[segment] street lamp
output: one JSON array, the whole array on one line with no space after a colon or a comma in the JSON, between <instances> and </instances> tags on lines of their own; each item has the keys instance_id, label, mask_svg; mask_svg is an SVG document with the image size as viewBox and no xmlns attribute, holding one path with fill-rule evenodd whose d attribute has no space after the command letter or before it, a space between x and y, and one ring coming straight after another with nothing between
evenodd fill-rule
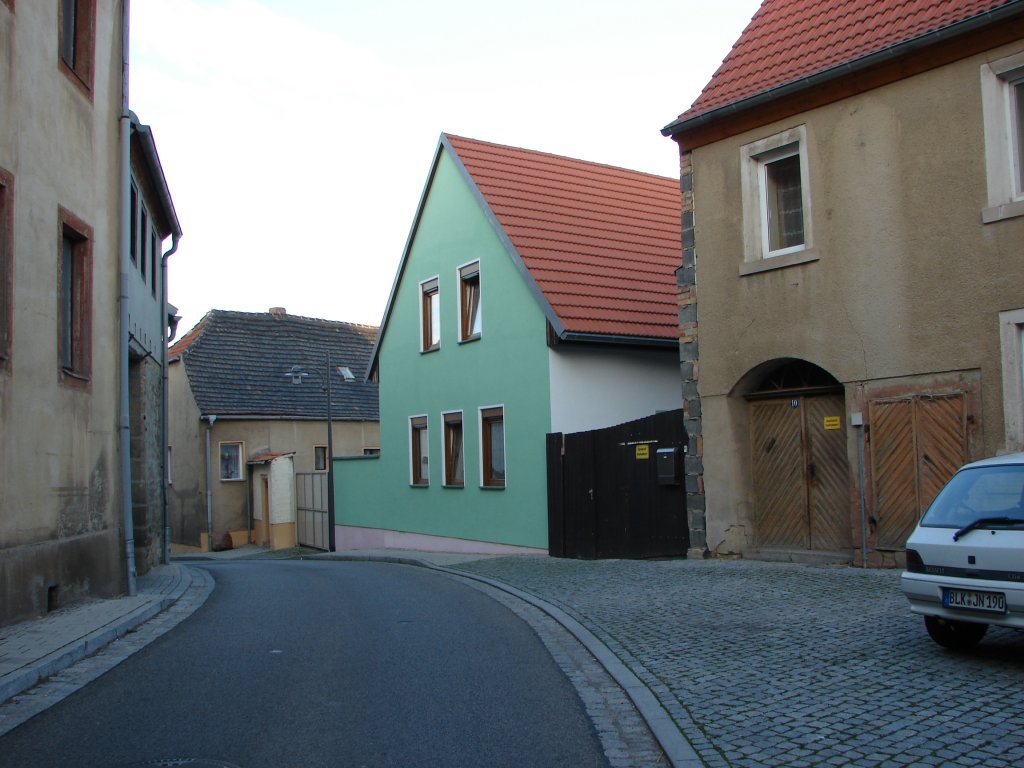
<instances>
[{"instance_id":1,"label":"street lamp","mask_svg":"<svg viewBox=\"0 0 1024 768\"><path fill-rule=\"evenodd\" d=\"M333 438L331 380L332 367L329 350L326 354L327 371L325 379L315 368L312 372L320 379L322 387L326 393L327 417L327 465L328 487L328 552L335 552L335 507L333 457ZM300 365L295 365L284 375L290 378L293 385L301 385L304 379L310 375ZM346 366L338 366L337 371L343 381L348 382L354 381L355 377L350 368Z\"/></svg>"}]
</instances>

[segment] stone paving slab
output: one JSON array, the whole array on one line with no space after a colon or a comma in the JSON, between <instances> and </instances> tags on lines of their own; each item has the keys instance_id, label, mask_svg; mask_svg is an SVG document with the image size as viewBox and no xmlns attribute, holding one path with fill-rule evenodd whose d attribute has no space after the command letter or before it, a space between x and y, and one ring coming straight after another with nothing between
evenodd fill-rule
<instances>
[{"instance_id":1,"label":"stone paving slab","mask_svg":"<svg viewBox=\"0 0 1024 768\"><path fill-rule=\"evenodd\" d=\"M460 563L450 567L507 583L561 608L595 634L654 694L706 766L757 768L772 766L1024 766L1024 634L995 628L973 654L950 654L929 641L919 617L912 616L898 586L898 571L740 561L589 561L507 557Z\"/></svg>"},{"instance_id":2,"label":"stone paving slab","mask_svg":"<svg viewBox=\"0 0 1024 768\"><path fill-rule=\"evenodd\" d=\"M40 618L0 628L0 703L34 685L38 682L93 654L161 612L180 598L192 583L194 570L177 564L158 566L137 581L137 595L108 599L96 599L83 601Z\"/></svg>"}]
</instances>

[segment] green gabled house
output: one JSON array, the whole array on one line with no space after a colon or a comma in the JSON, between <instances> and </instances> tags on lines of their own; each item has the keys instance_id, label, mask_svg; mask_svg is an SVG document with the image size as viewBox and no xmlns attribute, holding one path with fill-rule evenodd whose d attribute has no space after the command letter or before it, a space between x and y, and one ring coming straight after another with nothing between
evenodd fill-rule
<instances>
[{"instance_id":1,"label":"green gabled house","mask_svg":"<svg viewBox=\"0 0 1024 768\"><path fill-rule=\"evenodd\" d=\"M678 180L445 134L441 137L391 293L371 363L371 376L379 378L381 455L335 461L337 549L384 547L480 552L548 548L545 434L552 432L578 432L617 424L681 406L675 271L680 264L680 199Z\"/></svg>"}]
</instances>

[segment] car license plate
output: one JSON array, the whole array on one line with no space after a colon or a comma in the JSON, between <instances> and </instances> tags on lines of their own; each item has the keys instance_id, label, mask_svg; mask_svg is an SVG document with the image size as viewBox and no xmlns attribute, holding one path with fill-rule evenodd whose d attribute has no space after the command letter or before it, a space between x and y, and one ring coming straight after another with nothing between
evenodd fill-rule
<instances>
[{"instance_id":1,"label":"car license plate","mask_svg":"<svg viewBox=\"0 0 1024 768\"><path fill-rule=\"evenodd\" d=\"M1006 613L1006 606L1005 595L1001 593L945 588L943 592L943 605L948 608L995 613Z\"/></svg>"}]
</instances>

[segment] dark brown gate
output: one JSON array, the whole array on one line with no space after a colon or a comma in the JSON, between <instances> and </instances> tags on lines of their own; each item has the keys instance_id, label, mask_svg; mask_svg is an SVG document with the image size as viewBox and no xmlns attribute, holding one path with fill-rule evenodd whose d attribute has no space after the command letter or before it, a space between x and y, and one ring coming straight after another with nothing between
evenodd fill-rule
<instances>
[{"instance_id":1,"label":"dark brown gate","mask_svg":"<svg viewBox=\"0 0 1024 768\"><path fill-rule=\"evenodd\" d=\"M834 552L852 548L851 520L849 509L849 478L844 417L845 411L843 395L794 396L751 402L752 462L757 545L764 548L799 549Z\"/></svg>"},{"instance_id":2,"label":"dark brown gate","mask_svg":"<svg viewBox=\"0 0 1024 768\"><path fill-rule=\"evenodd\" d=\"M967 427L965 415L965 397L961 392L947 395L916 396L887 400L875 400L869 403L871 458L875 516L877 520L877 547L885 549L902 549L921 515L945 483L967 459Z\"/></svg>"},{"instance_id":3,"label":"dark brown gate","mask_svg":"<svg viewBox=\"0 0 1024 768\"><path fill-rule=\"evenodd\" d=\"M598 558L641 558L685 555L689 542L683 469L684 450L687 443L682 410L663 413L606 429L577 433L547 435L549 538L549 551L552 556L589 559Z\"/></svg>"}]
</instances>

